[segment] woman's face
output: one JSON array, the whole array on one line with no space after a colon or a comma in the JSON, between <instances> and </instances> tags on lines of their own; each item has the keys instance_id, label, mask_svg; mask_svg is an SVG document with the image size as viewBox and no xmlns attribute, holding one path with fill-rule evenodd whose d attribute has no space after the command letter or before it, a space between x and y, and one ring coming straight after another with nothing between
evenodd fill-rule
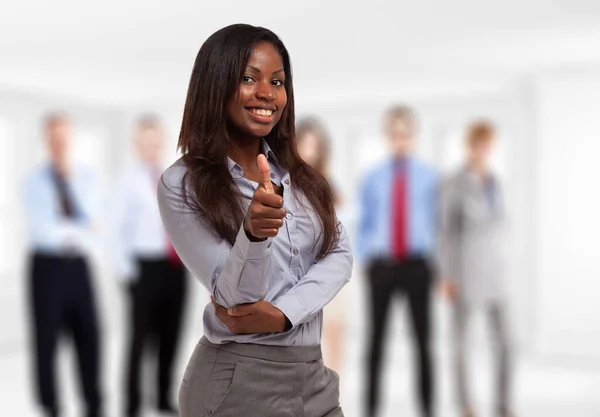
<instances>
[{"instance_id":1,"label":"woman's face","mask_svg":"<svg viewBox=\"0 0 600 417\"><path fill-rule=\"evenodd\" d=\"M397 157L405 157L410 154L414 144L414 130L412 124L408 121L401 118L395 118L388 121L387 128L387 133L389 146L393 155Z\"/></svg>"},{"instance_id":2,"label":"woman's face","mask_svg":"<svg viewBox=\"0 0 600 417\"><path fill-rule=\"evenodd\" d=\"M297 139L298 144L297 147L299 154L303 161L314 168L319 160L321 151L320 140L318 136L314 132L310 131L306 131L302 136Z\"/></svg>"},{"instance_id":3,"label":"woman's face","mask_svg":"<svg viewBox=\"0 0 600 417\"><path fill-rule=\"evenodd\" d=\"M272 44L265 42L261 42L255 46L248 61L245 71L237 92L228 103L227 110L229 123L238 131L245 135L256 137L263 137L270 133L279 121L287 102L287 94L284 86L285 78L283 63L280 55Z\"/></svg>"},{"instance_id":4,"label":"woman's face","mask_svg":"<svg viewBox=\"0 0 600 417\"><path fill-rule=\"evenodd\" d=\"M487 166L490 158L494 140L492 137L485 139L480 139L469 144L469 156L471 163L481 167Z\"/></svg>"}]
</instances>

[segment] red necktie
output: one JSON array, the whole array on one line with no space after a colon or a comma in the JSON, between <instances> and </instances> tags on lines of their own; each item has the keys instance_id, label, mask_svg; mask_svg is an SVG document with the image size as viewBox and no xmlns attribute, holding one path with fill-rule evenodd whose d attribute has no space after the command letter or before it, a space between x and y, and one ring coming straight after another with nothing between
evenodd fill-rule
<instances>
[{"instance_id":1,"label":"red necktie","mask_svg":"<svg viewBox=\"0 0 600 417\"><path fill-rule=\"evenodd\" d=\"M167 258L170 263L175 266L179 267L183 266L183 264L169 238L166 235L167 243L167 252L168 250Z\"/></svg>"},{"instance_id":2,"label":"red necktie","mask_svg":"<svg viewBox=\"0 0 600 417\"><path fill-rule=\"evenodd\" d=\"M392 254L395 258L404 259L408 253L407 242L407 210L408 206L407 201L407 175L405 165L399 167L395 167L393 180L392 221Z\"/></svg>"}]
</instances>

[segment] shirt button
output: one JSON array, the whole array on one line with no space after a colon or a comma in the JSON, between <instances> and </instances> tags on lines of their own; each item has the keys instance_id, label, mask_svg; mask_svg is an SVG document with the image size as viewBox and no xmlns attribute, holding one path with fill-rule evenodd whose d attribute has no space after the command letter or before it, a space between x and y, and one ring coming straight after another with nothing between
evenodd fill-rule
<instances>
[{"instance_id":1,"label":"shirt button","mask_svg":"<svg viewBox=\"0 0 600 417\"><path fill-rule=\"evenodd\" d=\"M273 180L275 178L275 174L273 173L271 173L270 176Z\"/></svg>"},{"instance_id":2,"label":"shirt button","mask_svg":"<svg viewBox=\"0 0 600 417\"><path fill-rule=\"evenodd\" d=\"M294 256L295 255L298 255L299 251L296 247L293 251Z\"/></svg>"},{"instance_id":3,"label":"shirt button","mask_svg":"<svg viewBox=\"0 0 600 417\"><path fill-rule=\"evenodd\" d=\"M293 217L291 213L287 213L285 217L288 221L289 220Z\"/></svg>"},{"instance_id":4,"label":"shirt button","mask_svg":"<svg viewBox=\"0 0 600 417\"><path fill-rule=\"evenodd\" d=\"M289 185L290 184L290 180L288 179L287 179L284 181L286 185Z\"/></svg>"}]
</instances>

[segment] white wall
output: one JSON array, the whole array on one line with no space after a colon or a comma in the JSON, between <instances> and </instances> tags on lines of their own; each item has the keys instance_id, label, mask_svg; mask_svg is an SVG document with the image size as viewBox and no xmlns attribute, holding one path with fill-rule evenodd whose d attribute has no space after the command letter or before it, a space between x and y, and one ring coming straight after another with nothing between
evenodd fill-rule
<instances>
[{"instance_id":1,"label":"white wall","mask_svg":"<svg viewBox=\"0 0 600 417\"><path fill-rule=\"evenodd\" d=\"M600 152L600 71L592 66L587 70L566 70L540 76L536 85L537 105L538 140L535 147L537 164L536 179L538 186L535 201L538 215L536 223L536 267L540 300L537 321L539 350L547 354L584 358L588 356L600 361L600 257L598 253L598 238L600 234L600 193L597 181L600 176L599 156Z\"/></svg>"}]
</instances>

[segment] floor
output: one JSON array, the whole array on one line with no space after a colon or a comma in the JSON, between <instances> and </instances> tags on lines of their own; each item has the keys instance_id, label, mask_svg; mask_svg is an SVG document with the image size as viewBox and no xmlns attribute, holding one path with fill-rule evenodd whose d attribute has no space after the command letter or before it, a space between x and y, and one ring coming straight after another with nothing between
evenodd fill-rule
<instances>
[{"instance_id":1,"label":"floor","mask_svg":"<svg viewBox=\"0 0 600 417\"><path fill-rule=\"evenodd\" d=\"M538 417L600 417L600 363L594 362L579 363L559 362L551 358L542 358L530 353L518 352L515 398L517 416ZM388 345L382 417L411 416L417 417L412 386L412 376L411 351L407 342L409 335L404 325L395 325ZM22 346L3 347L0 351L0 417L33 417L38 415L32 400L29 367L29 352ZM341 373L341 402L347 417L361 417L362 383L364 337L363 332L365 327L359 317L349 323L346 339L345 365ZM111 332L106 334L104 340L107 417L120 417L123 339L119 325L115 324ZM472 378L479 416L491 417L492 389L490 373L491 360L486 337L475 337L472 361ZM442 331L436 341L438 417L458 417L452 398L453 390L448 356L447 339ZM79 408L74 368L68 345L64 346L59 357L60 383L66 417L79 417ZM176 372L181 374L201 332L200 307L188 310L188 315L186 336L182 343L180 359ZM111 322L122 323L122 311L112 311ZM153 413L149 410L143 416L153 417ZM483 324L475 333L483 333ZM205 298L203 294L195 297Z\"/></svg>"}]
</instances>

